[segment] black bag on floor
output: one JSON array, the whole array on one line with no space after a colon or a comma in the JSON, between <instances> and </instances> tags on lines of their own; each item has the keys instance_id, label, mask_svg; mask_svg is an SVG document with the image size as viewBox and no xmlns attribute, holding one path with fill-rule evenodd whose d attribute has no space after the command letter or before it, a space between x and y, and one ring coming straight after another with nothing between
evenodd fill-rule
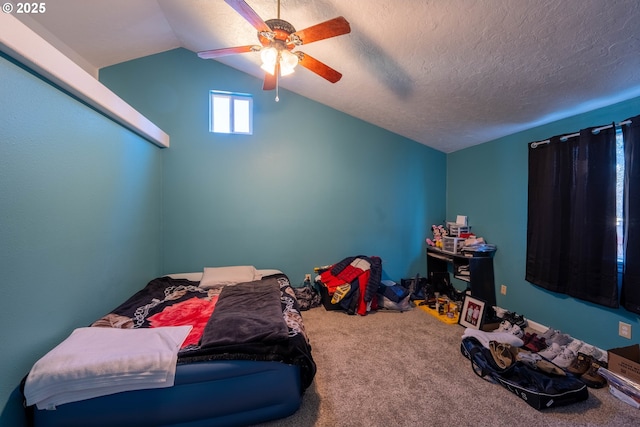
<instances>
[{"instance_id":1,"label":"black bag on floor","mask_svg":"<svg viewBox=\"0 0 640 427\"><path fill-rule=\"evenodd\" d=\"M391 301L398 303L404 300L408 296L410 295L410 290L402 286L397 284L391 285L387 285L383 283L378 287L378 294L382 295Z\"/></svg>"},{"instance_id":2,"label":"black bag on floor","mask_svg":"<svg viewBox=\"0 0 640 427\"><path fill-rule=\"evenodd\" d=\"M461 353L471 361L473 371L481 377L490 379L520 397L531 406L539 410L553 407L566 405L586 400L589 396L587 386L577 378L569 374L562 376L544 373L518 361L506 369L502 370L497 366L489 349L485 348L475 337L464 337L461 343Z\"/></svg>"},{"instance_id":3,"label":"black bag on floor","mask_svg":"<svg viewBox=\"0 0 640 427\"><path fill-rule=\"evenodd\" d=\"M417 300L422 300L427 299L427 294L429 293L428 286L428 282L427 278L423 278L418 274L413 278L401 279L401 286L407 290L410 296L410 301Z\"/></svg>"}]
</instances>

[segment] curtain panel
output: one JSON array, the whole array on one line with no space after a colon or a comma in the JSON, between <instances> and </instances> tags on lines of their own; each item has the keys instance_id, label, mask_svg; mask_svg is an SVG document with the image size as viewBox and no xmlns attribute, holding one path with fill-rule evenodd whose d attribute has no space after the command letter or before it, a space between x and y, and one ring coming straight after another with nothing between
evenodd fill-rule
<instances>
[{"instance_id":1,"label":"curtain panel","mask_svg":"<svg viewBox=\"0 0 640 427\"><path fill-rule=\"evenodd\" d=\"M621 303L624 308L640 315L640 181L640 115L629 119L631 124L622 126L625 149L625 161L624 226L625 258L621 291Z\"/></svg>"},{"instance_id":2,"label":"curtain panel","mask_svg":"<svg viewBox=\"0 0 640 427\"><path fill-rule=\"evenodd\" d=\"M592 128L581 130L579 136L568 138L554 137L546 144L529 147L528 215L526 269L526 280L547 290L566 294L579 299L610 307L618 307L616 212L616 148L615 127L594 133Z\"/></svg>"}]
</instances>

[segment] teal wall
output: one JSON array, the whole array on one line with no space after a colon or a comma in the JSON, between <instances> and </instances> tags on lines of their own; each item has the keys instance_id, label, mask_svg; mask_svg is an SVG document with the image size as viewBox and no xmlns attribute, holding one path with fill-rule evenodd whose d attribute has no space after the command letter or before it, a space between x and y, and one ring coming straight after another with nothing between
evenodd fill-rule
<instances>
[{"instance_id":1,"label":"teal wall","mask_svg":"<svg viewBox=\"0 0 640 427\"><path fill-rule=\"evenodd\" d=\"M200 60L192 53L179 49L106 69L100 77L119 94L171 136L171 148L161 150L5 58L0 56L0 266L3 297L0 301L0 355L0 426L23 426L24 420L17 386L34 362L77 328L88 325L154 277L169 272L201 270L206 265L253 264L260 268L280 268L298 284L314 266L336 262L346 256L361 254L382 256L386 276L396 279L419 272L425 274L424 237L430 224L444 218L446 155L283 90L280 103L274 103L273 93L263 93L260 81L215 62ZM254 136L221 136L208 133L208 91L214 89L255 93Z\"/></svg>"},{"instance_id":2,"label":"teal wall","mask_svg":"<svg viewBox=\"0 0 640 427\"><path fill-rule=\"evenodd\" d=\"M22 406L16 387L35 361L69 335L74 328L85 326L111 309L161 270L161 150L31 74L4 57L0 57L0 291L0 425L15 427L23 424Z\"/></svg>"},{"instance_id":3,"label":"teal wall","mask_svg":"<svg viewBox=\"0 0 640 427\"><path fill-rule=\"evenodd\" d=\"M294 284L302 283L305 273L313 273L313 267L337 262L345 257L360 254L381 256L386 276L396 280L420 272L425 275L424 239L431 223L443 220L445 211L445 178L446 158L444 154L287 91L280 90L280 102L273 101L275 93L262 91L262 81L210 60L202 60L189 50L178 49L102 69L100 80L171 135L171 148L163 153L163 272L200 271L206 266L250 264L260 268L278 268L287 273ZM252 136L212 134L208 130L208 92L213 89L254 94L254 132ZM330 84L319 79L317 85Z\"/></svg>"},{"instance_id":4,"label":"teal wall","mask_svg":"<svg viewBox=\"0 0 640 427\"><path fill-rule=\"evenodd\" d=\"M609 309L559 294L546 291L525 281L528 166L528 143L545 139L557 135L572 133L584 128L617 122L640 113L640 97L631 100L538 127L490 142L447 155L447 218L454 219L457 214L467 215L473 231L498 247L495 257L495 270L497 305L522 314L544 325L556 328L604 349L637 343L640 332L640 320L638 316L623 309ZM618 336L618 321L632 324L633 341ZM499 291L501 283L507 285L507 295L501 295Z\"/></svg>"}]
</instances>

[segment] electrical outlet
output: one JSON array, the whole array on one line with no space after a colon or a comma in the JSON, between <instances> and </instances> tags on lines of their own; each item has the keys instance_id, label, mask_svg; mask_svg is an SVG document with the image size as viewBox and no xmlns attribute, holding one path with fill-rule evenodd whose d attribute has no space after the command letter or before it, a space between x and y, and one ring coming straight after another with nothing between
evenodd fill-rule
<instances>
[{"instance_id":1,"label":"electrical outlet","mask_svg":"<svg viewBox=\"0 0 640 427\"><path fill-rule=\"evenodd\" d=\"M311 279L311 274L305 274L305 281L309 281L310 283Z\"/></svg>"},{"instance_id":2,"label":"electrical outlet","mask_svg":"<svg viewBox=\"0 0 640 427\"><path fill-rule=\"evenodd\" d=\"M620 321L619 324L619 335L625 338L630 339L631 339L631 324L623 323L625 322Z\"/></svg>"},{"instance_id":3,"label":"electrical outlet","mask_svg":"<svg viewBox=\"0 0 640 427\"><path fill-rule=\"evenodd\" d=\"M507 293L507 286L503 284L504 285L501 285L500 291L502 295L506 295Z\"/></svg>"}]
</instances>

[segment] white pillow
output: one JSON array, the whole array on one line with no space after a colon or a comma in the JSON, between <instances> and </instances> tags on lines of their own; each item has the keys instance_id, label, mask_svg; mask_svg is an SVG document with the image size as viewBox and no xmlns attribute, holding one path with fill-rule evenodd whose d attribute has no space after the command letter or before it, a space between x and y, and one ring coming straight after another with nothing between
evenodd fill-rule
<instances>
[{"instance_id":1,"label":"white pillow","mask_svg":"<svg viewBox=\"0 0 640 427\"><path fill-rule=\"evenodd\" d=\"M191 273L182 273L168 274L167 276L174 279L184 279L197 282L201 281L202 275L203 277L203 272L193 272Z\"/></svg>"},{"instance_id":2,"label":"white pillow","mask_svg":"<svg viewBox=\"0 0 640 427\"><path fill-rule=\"evenodd\" d=\"M256 272L256 280L262 279L264 277L276 274L282 274L282 271L277 269L257 269Z\"/></svg>"},{"instance_id":3,"label":"white pillow","mask_svg":"<svg viewBox=\"0 0 640 427\"><path fill-rule=\"evenodd\" d=\"M231 285L239 283L253 281L260 278L254 266L229 266L227 267L212 267L204 268L204 272L201 280L199 286L204 289L208 289L216 286L227 285Z\"/></svg>"}]
</instances>

